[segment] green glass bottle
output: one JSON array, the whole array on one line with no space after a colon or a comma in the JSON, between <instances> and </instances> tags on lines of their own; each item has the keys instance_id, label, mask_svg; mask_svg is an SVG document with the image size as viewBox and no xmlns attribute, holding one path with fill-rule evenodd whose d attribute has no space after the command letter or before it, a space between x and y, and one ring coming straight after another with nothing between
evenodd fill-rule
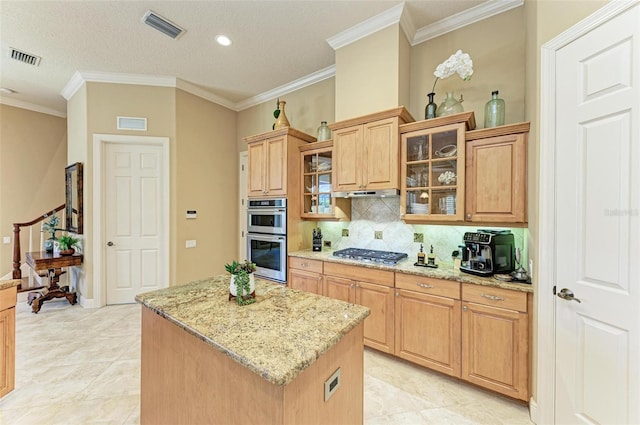
<instances>
[{"instance_id":1,"label":"green glass bottle","mask_svg":"<svg viewBox=\"0 0 640 425\"><path fill-rule=\"evenodd\" d=\"M498 98L499 90L492 91L492 99L486 103L485 107L484 116L484 128L488 128L493 127L500 126L504 125L505 117L505 103L503 99Z\"/></svg>"}]
</instances>

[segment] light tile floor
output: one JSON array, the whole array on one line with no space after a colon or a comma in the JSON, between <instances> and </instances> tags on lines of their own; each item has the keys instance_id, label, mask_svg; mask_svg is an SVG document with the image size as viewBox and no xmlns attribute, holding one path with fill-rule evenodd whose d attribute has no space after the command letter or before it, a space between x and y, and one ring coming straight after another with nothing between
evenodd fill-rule
<instances>
[{"instance_id":1,"label":"light tile floor","mask_svg":"<svg viewBox=\"0 0 640 425\"><path fill-rule=\"evenodd\" d=\"M140 306L136 304L113 306L97 309L84 309L78 305L70 306L64 299L46 302L38 314L33 314L27 303L18 303L16 317L16 389L0 400L0 424L37 425L134 424L139 424L140 328ZM428 370L371 350L365 350L365 421L366 425L417 424L531 424L526 406Z\"/></svg>"}]
</instances>

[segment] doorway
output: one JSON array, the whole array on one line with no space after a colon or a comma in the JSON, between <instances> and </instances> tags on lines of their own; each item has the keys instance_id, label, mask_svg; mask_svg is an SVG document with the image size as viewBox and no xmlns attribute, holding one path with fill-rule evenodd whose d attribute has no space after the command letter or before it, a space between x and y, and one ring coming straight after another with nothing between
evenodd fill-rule
<instances>
[{"instance_id":1,"label":"doorway","mask_svg":"<svg viewBox=\"0 0 640 425\"><path fill-rule=\"evenodd\" d=\"M97 306L135 302L135 294L168 287L169 265L169 139L165 137L130 136L95 134L94 139L93 223L94 295Z\"/></svg>"},{"instance_id":2,"label":"doorway","mask_svg":"<svg viewBox=\"0 0 640 425\"><path fill-rule=\"evenodd\" d=\"M640 359L637 354L640 350L640 270L635 259L640 248L640 174L637 169L640 162L640 75L637 68L640 63L640 4L636 2L612 2L542 47L542 99L548 99L541 111L540 182L540 218L538 300L538 423L640 423Z\"/></svg>"}]
</instances>

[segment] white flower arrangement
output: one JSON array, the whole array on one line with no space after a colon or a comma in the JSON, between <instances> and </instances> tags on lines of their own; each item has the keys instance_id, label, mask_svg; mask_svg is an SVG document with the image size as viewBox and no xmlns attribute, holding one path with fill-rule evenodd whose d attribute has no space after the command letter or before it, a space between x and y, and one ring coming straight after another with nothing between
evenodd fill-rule
<instances>
[{"instance_id":1,"label":"white flower arrangement","mask_svg":"<svg viewBox=\"0 0 640 425\"><path fill-rule=\"evenodd\" d=\"M436 77L432 90L434 93L436 84L439 79L447 78L455 73L457 73L464 81L468 81L473 76L473 62L468 53L464 53L460 50L456 50L458 51L452 55L444 62L438 65L434 73Z\"/></svg>"}]
</instances>

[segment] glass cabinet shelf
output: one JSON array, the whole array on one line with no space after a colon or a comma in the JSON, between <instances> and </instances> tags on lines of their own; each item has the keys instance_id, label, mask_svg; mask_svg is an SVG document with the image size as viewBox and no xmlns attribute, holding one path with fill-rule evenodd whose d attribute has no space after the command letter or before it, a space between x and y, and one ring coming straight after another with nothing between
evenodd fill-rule
<instances>
[{"instance_id":1,"label":"glass cabinet shelf","mask_svg":"<svg viewBox=\"0 0 640 425\"><path fill-rule=\"evenodd\" d=\"M302 181L301 188L302 197L301 210L301 218L328 219L341 219L346 217L345 213L350 215L350 202L348 209L341 205L344 202L331 197L333 176L333 162L332 141L324 141L307 145L301 148Z\"/></svg>"},{"instance_id":2,"label":"glass cabinet shelf","mask_svg":"<svg viewBox=\"0 0 640 425\"><path fill-rule=\"evenodd\" d=\"M462 221L464 217L465 143L465 123L462 117L459 122L453 122L449 117L445 125L434 125L439 118L418 123L414 123L401 127L401 213L404 220L413 221ZM408 128L403 133L403 127Z\"/></svg>"}]
</instances>

